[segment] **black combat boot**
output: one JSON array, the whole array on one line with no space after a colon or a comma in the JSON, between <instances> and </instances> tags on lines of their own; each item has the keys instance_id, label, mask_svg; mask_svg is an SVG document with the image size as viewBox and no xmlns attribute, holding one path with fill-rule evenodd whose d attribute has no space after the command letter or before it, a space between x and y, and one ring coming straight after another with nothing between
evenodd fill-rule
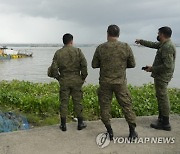
<instances>
[{"instance_id":1,"label":"black combat boot","mask_svg":"<svg viewBox=\"0 0 180 154\"><path fill-rule=\"evenodd\" d=\"M66 118L65 117L61 117L61 125L59 127L62 131L66 131L67 130L66 125Z\"/></svg>"},{"instance_id":2,"label":"black combat boot","mask_svg":"<svg viewBox=\"0 0 180 154\"><path fill-rule=\"evenodd\" d=\"M87 127L87 125L83 122L83 118L82 117L78 117L78 125L77 129L80 130L81 130Z\"/></svg>"},{"instance_id":3,"label":"black combat boot","mask_svg":"<svg viewBox=\"0 0 180 154\"><path fill-rule=\"evenodd\" d=\"M109 135L110 140L112 141L113 139L113 131L111 127L111 125L105 125L106 128Z\"/></svg>"},{"instance_id":4,"label":"black combat boot","mask_svg":"<svg viewBox=\"0 0 180 154\"><path fill-rule=\"evenodd\" d=\"M159 110L159 115L157 121L155 121L155 122L150 124L150 127L155 128L156 127L157 128L161 127L163 121L163 117L160 111Z\"/></svg>"},{"instance_id":5,"label":"black combat boot","mask_svg":"<svg viewBox=\"0 0 180 154\"><path fill-rule=\"evenodd\" d=\"M163 120L161 112L159 112L158 121L158 122L162 122Z\"/></svg>"},{"instance_id":6,"label":"black combat boot","mask_svg":"<svg viewBox=\"0 0 180 154\"><path fill-rule=\"evenodd\" d=\"M169 122L169 117L163 116L162 117L162 121L160 122L158 121L157 123L153 124L153 123L150 125L151 127L156 129L161 130L171 131L171 126Z\"/></svg>"},{"instance_id":7,"label":"black combat boot","mask_svg":"<svg viewBox=\"0 0 180 154\"><path fill-rule=\"evenodd\" d=\"M128 137L130 141L132 141L136 139L137 137L138 139L138 134L135 130L136 124L132 124L134 125L129 125L129 137Z\"/></svg>"},{"instance_id":8,"label":"black combat boot","mask_svg":"<svg viewBox=\"0 0 180 154\"><path fill-rule=\"evenodd\" d=\"M169 122L169 117L168 116L164 116L162 117L163 121L162 123L163 125L163 129L167 131L171 131L171 126Z\"/></svg>"}]
</instances>

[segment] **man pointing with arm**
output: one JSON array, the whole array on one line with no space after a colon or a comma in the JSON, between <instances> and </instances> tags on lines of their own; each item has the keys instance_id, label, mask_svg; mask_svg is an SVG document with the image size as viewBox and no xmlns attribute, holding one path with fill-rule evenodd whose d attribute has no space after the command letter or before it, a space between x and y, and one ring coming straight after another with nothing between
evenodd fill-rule
<instances>
[{"instance_id":1,"label":"man pointing with arm","mask_svg":"<svg viewBox=\"0 0 180 154\"><path fill-rule=\"evenodd\" d=\"M150 125L152 128L165 130L170 131L171 127L169 122L170 104L168 96L167 89L168 84L173 76L175 65L176 54L176 50L175 46L170 39L172 34L172 31L170 27L160 27L159 30L158 34L157 39L159 42L152 42L138 39L136 40L136 44L140 44L147 47L157 49L156 57L152 66L146 66L145 69L146 72L152 72L151 75L154 79L155 88L156 92L156 98L157 96L159 114L158 121L156 124L152 124Z\"/></svg>"}]
</instances>

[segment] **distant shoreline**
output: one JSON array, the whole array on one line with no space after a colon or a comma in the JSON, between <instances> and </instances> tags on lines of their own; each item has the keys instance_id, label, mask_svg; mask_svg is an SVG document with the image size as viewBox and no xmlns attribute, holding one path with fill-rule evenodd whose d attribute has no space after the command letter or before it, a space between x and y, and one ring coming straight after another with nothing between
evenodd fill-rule
<instances>
[{"instance_id":1,"label":"distant shoreline","mask_svg":"<svg viewBox=\"0 0 180 154\"><path fill-rule=\"evenodd\" d=\"M62 47L63 45L64 44L52 43L53 44L49 43L41 43L39 44L29 43L30 44L26 43L19 44L13 43L12 44L10 43L5 44L7 43L2 44L4 43L0 44L1 46L14 47ZM96 47L99 45L97 44L77 44L74 46L81 47ZM128 45L133 46L142 47L142 46L134 44L130 44ZM180 44L176 44L175 43L176 47L180 47Z\"/></svg>"}]
</instances>

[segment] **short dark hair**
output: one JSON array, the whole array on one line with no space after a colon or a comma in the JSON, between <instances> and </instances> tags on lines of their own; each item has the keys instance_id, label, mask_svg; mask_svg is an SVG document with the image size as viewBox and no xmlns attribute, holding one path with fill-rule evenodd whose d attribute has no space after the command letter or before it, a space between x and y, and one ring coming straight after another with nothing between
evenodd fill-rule
<instances>
[{"instance_id":1,"label":"short dark hair","mask_svg":"<svg viewBox=\"0 0 180 154\"><path fill-rule=\"evenodd\" d=\"M159 31L159 33L164 34L165 37L170 38L172 34L172 31L170 27L165 26L163 27L162 27L158 29Z\"/></svg>"},{"instance_id":2,"label":"short dark hair","mask_svg":"<svg viewBox=\"0 0 180 154\"><path fill-rule=\"evenodd\" d=\"M73 35L69 34L71 33L66 33L65 35L64 33L63 39L63 43L66 45L70 43L73 39Z\"/></svg>"},{"instance_id":3,"label":"short dark hair","mask_svg":"<svg viewBox=\"0 0 180 154\"><path fill-rule=\"evenodd\" d=\"M112 25L108 26L108 28L107 32L109 36L114 37L119 37L120 33L120 28L116 25Z\"/></svg>"}]
</instances>

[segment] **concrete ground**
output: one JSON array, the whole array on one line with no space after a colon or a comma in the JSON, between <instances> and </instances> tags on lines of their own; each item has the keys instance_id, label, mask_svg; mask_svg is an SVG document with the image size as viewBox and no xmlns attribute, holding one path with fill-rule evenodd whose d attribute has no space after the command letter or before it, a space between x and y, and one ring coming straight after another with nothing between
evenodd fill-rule
<instances>
[{"instance_id":1,"label":"concrete ground","mask_svg":"<svg viewBox=\"0 0 180 154\"><path fill-rule=\"evenodd\" d=\"M112 125L114 132L115 139L118 139L115 137L119 137L119 143L113 143L118 140L111 141L107 147L103 148L98 147L96 140L97 135L105 131L103 124L99 121L87 122L88 127L81 131L76 130L76 125L78 124L74 122L67 124L68 130L67 132L60 131L58 125L44 127L40 128L36 128L26 131L20 131L8 133L0 133L0 154L132 154L157 154L180 154L180 115L171 115L171 119L172 131L167 131L157 130L150 128L149 124L158 118L155 116L141 117L137 117L137 131L139 135L139 140L137 140L138 143L123 143L123 137L128 137L128 127L125 119L112 119ZM158 137L159 143L152 143L148 140L147 143L142 143L146 138L154 138ZM165 138L170 140L171 143L163 143ZM107 139L104 145L109 143Z\"/></svg>"}]
</instances>

